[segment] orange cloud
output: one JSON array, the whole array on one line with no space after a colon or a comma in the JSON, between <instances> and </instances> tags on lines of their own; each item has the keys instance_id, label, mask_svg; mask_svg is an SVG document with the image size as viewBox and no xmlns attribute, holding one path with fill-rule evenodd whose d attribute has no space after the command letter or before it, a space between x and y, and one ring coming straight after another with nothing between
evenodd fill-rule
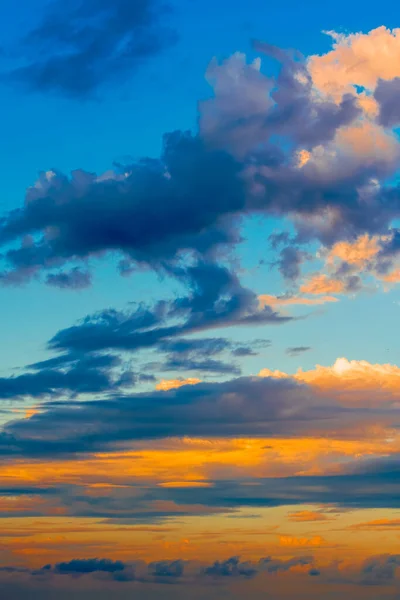
<instances>
[{"instance_id":1,"label":"orange cloud","mask_svg":"<svg viewBox=\"0 0 400 600\"><path fill-rule=\"evenodd\" d=\"M399 283L400 281L400 268L398 268L385 275L382 279L383 281L387 283Z\"/></svg>"},{"instance_id":2,"label":"orange cloud","mask_svg":"<svg viewBox=\"0 0 400 600\"><path fill-rule=\"evenodd\" d=\"M324 274L318 274L311 277L306 283L301 286L300 291L303 293L317 295L330 294L334 293L338 294L343 293L344 289L344 284L342 281L330 278Z\"/></svg>"},{"instance_id":3,"label":"orange cloud","mask_svg":"<svg viewBox=\"0 0 400 600\"><path fill-rule=\"evenodd\" d=\"M367 522L355 524L349 526L348 529L353 530L380 531L385 531L396 530L400 529L400 519L378 519Z\"/></svg>"},{"instance_id":4,"label":"orange cloud","mask_svg":"<svg viewBox=\"0 0 400 600\"><path fill-rule=\"evenodd\" d=\"M368 120L361 120L352 125L339 128L333 142L338 148L341 154L351 157L356 157L362 160L365 166L370 162L376 163L377 152L380 159L388 163L396 160L399 155L399 145L397 139L394 134L384 129L377 124Z\"/></svg>"},{"instance_id":5,"label":"orange cloud","mask_svg":"<svg viewBox=\"0 0 400 600\"><path fill-rule=\"evenodd\" d=\"M297 156L297 166L298 168L302 168L309 161L311 157L311 153L308 151L304 149L298 151Z\"/></svg>"},{"instance_id":6,"label":"orange cloud","mask_svg":"<svg viewBox=\"0 0 400 600\"><path fill-rule=\"evenodd\" d=\"M400 29L391 30L382 26L365 33L358 33L347 35L334 32L326 32L333 40L333 50L322 56L311 56L308 61L308 68L313 80L314 86L321 92L332 96L336 99L344 93L354 91L353 85L362 86L373 91L379 78L390 79L400 76Z\"/></svg>"},{"instance_id":7,"label":"orange cloud","mask_svg":"<svg viewBox=\"0 0 400 600\"><path fill-rule=\"evenodd\" d=\"M349 360L345 358L338 358L332 366L325 367L320 365L309 371L304 371L300 368L295 374L291 375L278 371L271 371L263 368L258 375L262 377L291 377L300 382L308 384L322 392L330 395L335 394L338 400L346 403L361 402L366 406L379 404L383 401L396 402L400 395L400 369L397 365L385 364L372 364L366 361Z\"/></svg>"},{"instance_id":8,"label":"orange cloud","mask_svg":"<svg viewBox=\"0 0 400 600\"><path fill-rule=\"evenodd\" d=\"M370 236L367 234L361 236L354 242L350 242L342 241L335 244L330 251L327 258L327 264L333 264L336 258L342 261L346 262L359 268L363 268L367 262L374 258L378 253L380 249L380 238L377 236Z\"/></svg>"},{"instance_id":9,"label":"orange cloud","mask_svg":"<svg viewBox=\"0 0 400 600\"><path fill-rule=\"evenodd\" d=\"M179 388L186 385L195 385L201 382L201 380L196 378L188 378L186 379L179 379L163 380L156 385L156 390L167 391L172 389Z\"/></svg>"},{"instance_id":10,"label":"orange cloud","mask_svg":"<svg viewBox=\"0 0 400 600\"><path fill-rule=\"evenodd\" d=\"M301 511L289 513L288 520L294 522L313 522L330 520L324 513L313 511L303 510L305 511Z\"/></svg>"},{"instance_id":11,"label":"orange cloud","mask_svg":"<svg viewBox=\"0 0 400 600\"><path fill-rule=\"evenodd\" d=\"M301 538L293 536L289 536L285 535L280 537L279 541L281 546L298 547L317 547L322 546L326 544L326 542L324 538L320 536L315 536L311 538Z\"/></svg>"},{"instance_id":12,"label":"orange cloud","mask_svg":"<svg viewBox=\"0 0 400 600\"><path fill-rule=\"evenodd\" d=\"M332 302L336 302L339 300L333 296L324 296L320 298L309 298L297 296L289 297L279 297L271 295L261 295L258 297L261 307L268 306L278 306L301 305L310 306L317 305L321 305L325 303Z\"/></svg>"}]
</instances>

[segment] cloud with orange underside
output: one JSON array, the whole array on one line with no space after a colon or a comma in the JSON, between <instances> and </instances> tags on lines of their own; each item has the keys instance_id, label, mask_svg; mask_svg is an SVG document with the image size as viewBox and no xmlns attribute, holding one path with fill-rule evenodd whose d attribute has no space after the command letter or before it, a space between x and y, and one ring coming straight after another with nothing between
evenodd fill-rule
<instances>
[{"instance_id":1,"label":"cloud with orange underside","mask_svg":"<svg viewBox=\"0 0 400 600\"><path fill-rule=\"evenodd\" d=\"M279 537L279 542L281 546L298 548L301 547L319 547L323 546L327 544L326 540L321 536L314 536L310 538L292 536L288 535L284 535Z\"/></svg>"},{"instance_id":2,"label":"cloud with orange underside","mask_svg":"<svg viewBox=\"0 0 400 600\"><path fill-rule=\"evenodd\" d=\"M315 522L331 520L328 516L321 512L305 510L302 511L292 512L288 514L288 520L292 522Z\"/></svg>"},{"instance_id":3,"label":"cloud with orange underside","mask_svg":"<svg viewBox=\"0 0 400 600\"><path fill-rule=\"evenodd\" d=\"M156 385L156 390L163 391L167 391L173 389L179 388L186 385L195 385L201 382L201 380L197 378L189 378L185 379L179 379L163 380Z\"/></svg>"},{"instance_id":4,"label":"cloud with orange underside","mask_svg":"<svg viewBox=\"0 0 400 600\"><path fill-rule=\"evenodd\" d=\"M89 496L108 496L120 490L129 490L132 485L139 487L159 486L168 488L207 488L215 481L255 477L282 477L298 475L318 475L340 472L349 461L364 457L381 455L384 448L385 454L394 454L400 450L400 440L396 438L389 444L382 442L382 437L349 440L299 437L275 439L268 438L256 439L168 440L161 449L143 448L137 451L100 454L77 461L66 459L62 461L18 460L10 461L2 467L0 474L0 486L34 486L42 487L75 485L85 489ZM13 499L0 505L0 512L7 513L10 507L16 506ZM47 509L47 505L43 505L43 514Z\"/></svg>"},{"instance_id":5,"label":"cloud with orange underside","mask_svg":"<svg viewBox=\"0 0 400 600\"><path fill-rule=\"evenodd\" d=\"M305 371L300 368L295 374L289 375L281 371L275 372L263 368L259 373L260 377L290 377L299 382L305 383L318 390L319 393L334 394L339 401L345 403L357 403L361 401L367 406L379 405L384 401L394 403L398 402L400 398L400 369L397 365L387 364L372 364L366 361L349 360L343 357L337 359L333 365L329 367L318 365L313 369Z\"/></svg>"},{"instance_id":6,"label":"cloud with orange underside","mask_svg":"<svg viewBox=\"0 0 400 600\"><path fill-rule=\"evenodd\" d=\"M362 523L353 524L348 527L349 530L357 531L361 530L366 531L385 531L400 530L400 519L384 519L378 519Z\"/></svg>"}]
</instances>

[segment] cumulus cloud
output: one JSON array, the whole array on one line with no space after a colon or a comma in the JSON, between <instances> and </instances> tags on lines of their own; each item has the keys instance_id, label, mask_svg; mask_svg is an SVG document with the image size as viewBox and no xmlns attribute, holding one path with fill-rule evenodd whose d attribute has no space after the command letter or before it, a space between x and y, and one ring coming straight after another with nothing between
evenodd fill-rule
<instances>
[{"instance_id":1,"label":"cumulus cloud","mask_svg":"<svg viewBox=\"0 0 400 600\"><path fill-rule=\"evenodd\" d=\"M333 49L325 55L309 57L308 65L315 87L325 94L340 98L343 93L354 91L354 86L361 86L369 90L374 90L380 79L391 80L400 75L399 61L400 57L400 30L395 28L391 30L382 26L365 33L340 34L332 31L326 32L333 39Z\"/></svg>"},{"instance_id":2,"label":"cumulus cloud","mask_svg":"<svg viewBox=\"0 0 400 600\"><path fill-rule=\"evenodd\" d=\"M397 365L387 364L372 364L366 361L349 360L343 357L337 359L333 365L328 367L317 365L314 369L306 371L300 369L292 376L285 373L274 372L264 368L260 373L261 377L275 377L286 378L291 377L296 381L305 383L331 397L334 396L347 405L362 403L365 406L378 406L385 403L394 407L397 403L397 392L399 388L400 376L400 369Z\"/></svg>"},{"instance_id":3,"label":"cumulus cloud","mask_svg":"<svg viewBox=\"0 0 400 600\"><path fill-rule=\"evenodd\" d=\"M185 251L192 251L205 256L221 244L232 243L237 240L233 221L219 222L220 217L236 215L244 206L245 198L243 185L238 177L240 167L233 158L222 152L206 150L202 141L188 134L175 133L165 137L163 156L160 160L144 159L137 164L125 167L119 175L105 180L85 171L75 171L70 178L52 171L42 174L37 184L28 190L25 207L12 212L2 220L0 227L0 240L3 245L23 237L20 247L7 250L3 258L10 268L1 275L7 281L19 274L20 278L29 277L41 271L57 268L71 261L82 260L109 252L119 251L126 261L161 267L163 263L174 262L179 254ZM56 273L50 282L64 281L65 277Z\"/></svg>"},{"instance_id":4,"label":"cumulus cloud","mask_svg":"<svg viewBox=\"0 0 400 600\"><path fill-rule=\"evenodd\" d=\"M24 206L5 215L0 224L0 243L4 246L2 283L19 283L45 271L48 283L67 287L72 272L57 270L71 264L111 252L119 252L121 273L128 274L139 264L163 270L187 254L210 258L223 249L230 248L240 240L239 226L241 217L254 214L290 218L297 230L297 243L316 238L329 245L341 240L353 241L358 235L387 233L388 226L399 214L398 189L388 182L399 166L400 146L394 131L381 125L376 116L367 106L370 96L361 96L353 85L361 85L362 76L355 70L353 84L340 77L333 79L340 90L340 98L326 90L324 79L330 80L331 64L351 78L353 71L346 62L348 50L365 59L358 45L375 48L378 39L387 38L388 52L396 65L398 33L380 29L365 35L335 37L336 48L324 56L307 58L283 51L263 43L256 43L257 52L280 61L281 67L277 77L268 77L262 71L262 58L248 64L244 55L235 55L220 64L213 60L207 75L213 87L213 96L200 104L199 131L194 134L176 132L165 135L163 150L159 159L142 158L133 164L120 166L103 176L76 169L69 177L55 170L44 172L37 183L28 190ZM277 264L287 280L296 278L306 255L292 244L281 249ZM125 0L119 0L112 9L101 5L102 10L131 11L139 10L125 7ZM371 72L381 69L380 78L390 77L382 60L377 60ZM147 10L148 2L141 2L140 10Z\"/></svg>"}]
</instances>

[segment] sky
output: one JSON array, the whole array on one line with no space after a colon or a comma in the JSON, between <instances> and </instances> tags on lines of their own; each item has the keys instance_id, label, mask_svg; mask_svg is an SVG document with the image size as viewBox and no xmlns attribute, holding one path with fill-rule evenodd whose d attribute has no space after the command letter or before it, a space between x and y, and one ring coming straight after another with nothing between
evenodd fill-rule
<instances>
[{"instance_id":1,"label":"sky","mask_svg":"<svg viewBox=\"0 0 400 600\"><path fill-rule=\"evenodd\" d=\"M316 599L395 600L400 594L400 344L396 331L400 308L400 28L395 4L339 0L335 3L204 0L52 0L3 1L0 11L0 60L2 192L0 196L0 306L2 317L0 358L0 591L15 600L112 599Z\"/></svg>"}]
</instances>

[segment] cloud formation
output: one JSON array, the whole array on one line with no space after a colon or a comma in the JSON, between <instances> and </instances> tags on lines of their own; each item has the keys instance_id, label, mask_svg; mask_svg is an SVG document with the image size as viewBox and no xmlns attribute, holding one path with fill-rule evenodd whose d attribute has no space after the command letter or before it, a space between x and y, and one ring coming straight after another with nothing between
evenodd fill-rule
<instances>
[{"instance_id":1,"label":"cloud formation","mask_svg":"<svg viewBox=\"0 0 400 600\"><path fill-rule=\"evenodd\" d=\"M137 0L133 3L128 0L86 0L79 2L74 0L66 5L59 0L54 0L40 22L21 40L18 50L22 58L23 65L9 71L8 78L11 82L23 84L27 89L43 92L53 92L75 98L87 98L93 96L100 88L109 83L126 79L151 58L167 48L177 40L177 34L165 24L170 8L157 0Z\"/></svg>"},{"instance_id":2,"label":"cloud formation","mask_svg":"<svg viewBox=\"0 0 400 600\"><path fill-rule=\"evenodd\" d=\"M374 88L368 94L357 92L365 73L370 86L378 85L377 67L382 69L381 78L390 79L382 60L358 70L349 69L349 52L364 59L369 47L375 48L381 38L386 40L390 63L396 73L397 32L380 29L367 34L346 37L335 35L335 48L325 56L307 58L259 42L254 45L259 53L278 61L281 67L277 76L269 77L262 72L261 58L248 64L244 55L236 54L220 64L212 61L207 76L213 87L213 96L199 105L199 132L177 132L166 134L160 159L143 158L132 164L118 166L102 175L76 170L69 177L55 170L43 172L36 184L28 190L24 206L5 215L0 224L0 243L4 248L1 282L17 284L43 273L48 284L63 287L82 287L89 283L89 275L82 276L76 269L82 261L112 253L120 254L120 273L129 274L139 265L169 271L182 258L210 259L240 242L240 225L244 216L255 215L290 218L297 231L296 244L285 245L276 262L286 280L296 279L307 254L297 246L314 238L329 246L339 241L353 242L358 236L384 234L399 214L399 196L397 186L389 180L399 166L400 147L394 130L381 124L377 115L367 106ZM108 6L105 1L93 0L87 10L115 11L118 23L126 12L121 33L131 32L131 19L151 9L149 2L144 0L134 9L123 0ZM333 67L339 71L334 92L325 86ZM397 93L394 85L385 89L385 98Z\"/></svg>"}]
</instances>

